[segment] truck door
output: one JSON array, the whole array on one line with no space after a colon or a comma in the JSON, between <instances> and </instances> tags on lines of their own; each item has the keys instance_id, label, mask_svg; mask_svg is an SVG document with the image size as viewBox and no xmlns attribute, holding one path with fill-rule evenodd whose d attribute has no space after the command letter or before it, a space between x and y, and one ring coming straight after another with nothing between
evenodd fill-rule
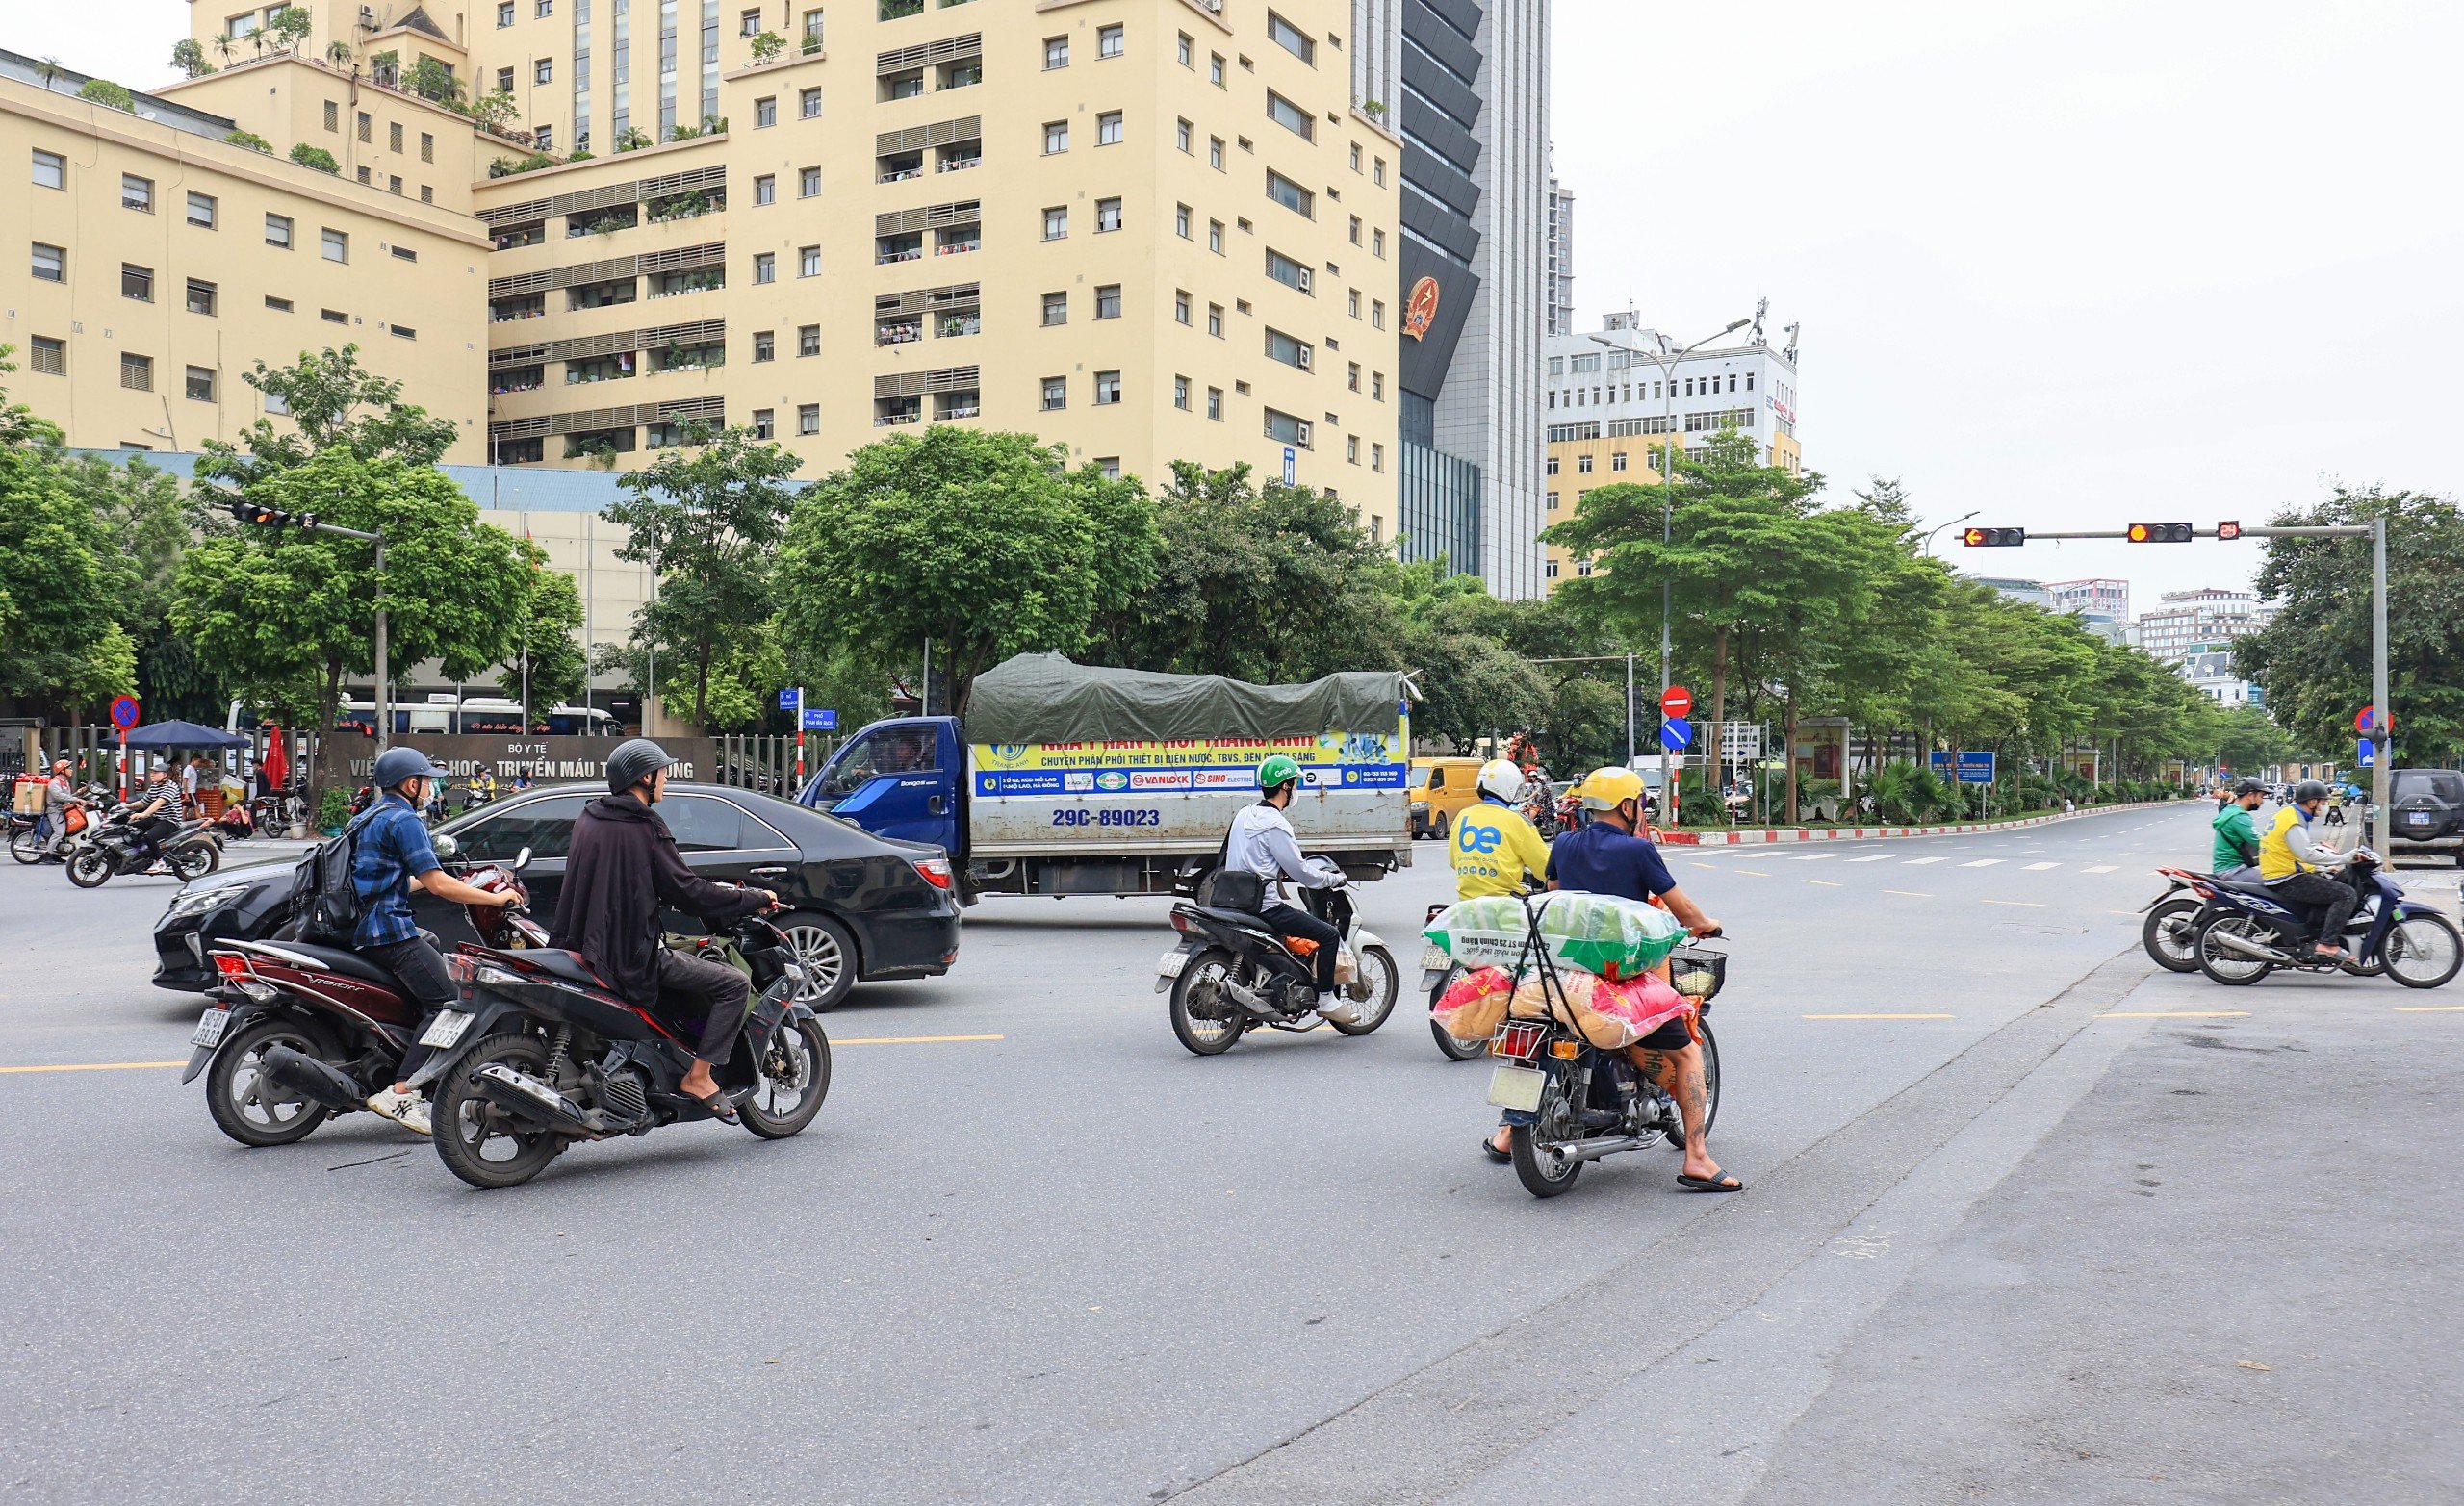
<instances>
[{"instance_id":1,"label":"truck door","mask_svg":"<svg viewBox=\"0 0 2464 1506\"><path fill-rule=\"evenodd\" d=\"M839 751L815 782L807 802L883 837L934 844L958 855L956 767L942 742L940 718L875 723Z\"/></svg>"}]
</instances>

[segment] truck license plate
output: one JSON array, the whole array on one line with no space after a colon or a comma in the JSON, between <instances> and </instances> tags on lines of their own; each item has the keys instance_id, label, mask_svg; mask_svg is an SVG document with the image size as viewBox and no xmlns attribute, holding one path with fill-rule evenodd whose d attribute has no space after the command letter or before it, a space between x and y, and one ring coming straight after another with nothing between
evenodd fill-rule
<instances>
[{"instance_id":1,"label":"truck license plate","mask_svg":"<svg viewBox=\"0 0 2464 1506\"><path fill-rule=\"evenodd\" d=\"M441 1012L420 1038L420 1045L432 1048L450 1048L456 1044L475 1017L472 1013L455 1010L446 1010Z\"/></svg>"},{"instance_id":2,"label":"truck license plate","mask_svg":"<svg viewBox=\"0 0 2464 1506\"><path fill-rule=\"evenodd\" d=\"M1504 1109L1529 1112L1537 1110L1548 1075L1542 1071L1502 1064L1494 1068L1488 1094L1488 1103Z\"/></svg>"},{"instance_id":3,"label":"truck license plate","mask_svg":"<svg viewBox=\"0 0 2464 1506\"><path fill-rule=\"evenodd\" d=\"M1176 979L1181 975L1189 959L1190 953L1176 949L1163 956L1158 965L1158 973L1162 978Z\"/></svg>"},{"instance_id":4,"label":"truck license plate","mask_svg":"<svg viewBox=\"0 0 2464 1506\"><path fill-rule=\"evenodd\" d=\"M1454 959L1446 948L1432 943L1424 945L1421 965L1424 972L1448 970L1454 965Z\"/></svg>"},{"instance_id":5,"label":"truck license plate","mask_svg":"<svg viewBox=\"0 0 2464 1506\"><path fill-rule=\"evenodd\" d=\"M217 1008L210 1008L204 1011L192 1034L191 1042L192 1048L208 1048L217 1046L226 1030L230 1017L230 1011Z\"/></svg>"}]
</instances>

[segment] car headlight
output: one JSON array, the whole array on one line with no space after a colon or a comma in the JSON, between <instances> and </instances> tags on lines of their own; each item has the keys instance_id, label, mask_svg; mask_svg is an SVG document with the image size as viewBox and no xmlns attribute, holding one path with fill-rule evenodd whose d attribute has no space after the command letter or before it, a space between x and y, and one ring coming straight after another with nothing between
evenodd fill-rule
<instances>
[{"instance_id":1,"label":"car headlight","mask_svg":"<svg viewBox=\"0 0 2464 1506\"><path fill-rule=\"evenodd\" d=\"M227 903L236 901L246 890L244 885L226 885L212 888L184 890L172 900L167 911L167 918L180 918L201 914Z\"/></svg>"}]
</instances>

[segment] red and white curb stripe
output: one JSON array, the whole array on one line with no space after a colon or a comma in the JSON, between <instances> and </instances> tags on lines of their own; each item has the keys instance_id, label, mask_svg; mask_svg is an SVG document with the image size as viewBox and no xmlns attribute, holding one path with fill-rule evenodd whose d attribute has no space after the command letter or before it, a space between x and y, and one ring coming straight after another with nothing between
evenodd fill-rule
<instances>
[{"instance_id":1,"label":"red and white curb stripe","mask_svg":"<svg viewBox=\"0 0 2464 1506\"><path fill-rule=\"evenodd\" d=\"M1776 830L1741 831L1662 831L1655 834L1655 840L1664 845L1698 846L1755 846L1839 840L1862 840L1964 834L2010 830L2087 816L2128 810L2185 804L2184 801L2162 801L2084 809L2067 816L2054 814L2002 821L1911 827L1876 827Z\"/></svg>"}]
</instances>

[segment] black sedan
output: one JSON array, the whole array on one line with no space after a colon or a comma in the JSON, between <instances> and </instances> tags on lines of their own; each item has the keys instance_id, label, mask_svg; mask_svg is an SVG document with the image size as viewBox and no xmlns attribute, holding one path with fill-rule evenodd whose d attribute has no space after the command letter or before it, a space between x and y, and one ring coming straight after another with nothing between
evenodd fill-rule
<instances>
[{"instance_id":1,"label":"black sedan","mask_svg":"<svg viewBox=\"0 0 2464 1506\"><path fill-rule=\"evenodd\" d=\"M937 847L885 839L820 812L764 795L723 786L674 783L658 807L689 866L706 875L774 891L787 909L777 921L799 950L810 980L804 1000L820 1010L834 1007L856 982L942 975L953 962L960 943L960 907L948 861ZM196 992L209 985L205 948L218 938L263 939L287 918L297 858L219 871L178 891L155 929L158 986ZM575 818L599 788L565 786L537 789L465 814L434 829L455 839L454 865L511 860L526 847L532 856L523 875L542 921L554 914ZM415 893L415 914L448 947L475 940L461 907ZM669 929L699 932L700 921L670 913Z\"/></svg>"}]
</instances>

